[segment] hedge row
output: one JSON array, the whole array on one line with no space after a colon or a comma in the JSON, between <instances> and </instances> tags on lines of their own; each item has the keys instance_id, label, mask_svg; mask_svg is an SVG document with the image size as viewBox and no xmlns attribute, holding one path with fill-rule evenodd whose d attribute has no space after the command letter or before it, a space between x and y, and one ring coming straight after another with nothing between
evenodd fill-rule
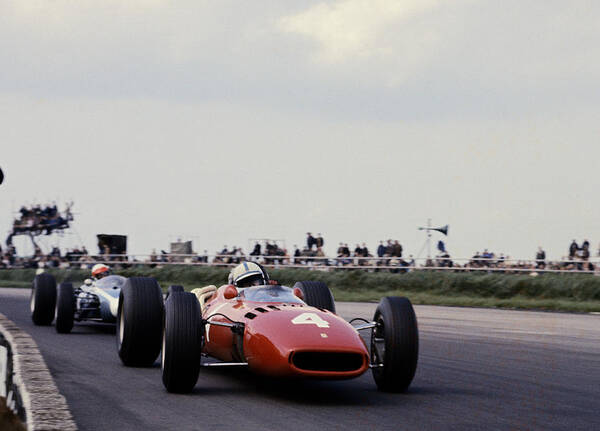
<instances>
[{"instance_id":1,"label":"hedge row","mask_svg":"<svg viewBox=\"0 0 600 431\"><path fill-rule=\"evenodd\" d=\"M396 290L408 292L423 292L444 296L469 296L475 298L489 298L506 299L515 297L545 299L563 299L573 301L581 301L600 300L600 277L587 274L543 274L538 276L490 273L460 273L419 271L403 274L383 272L349 271L313 271L302 269L279 269L270 271L272 278L288 286L300 280L318 280L327 283L330 287L341 291L356 292L360 291L385 292ZM161 268L140 267L117 271L123 276L153 276L162 284L180 284L187 287L211 284L220 285L227 283L228 268L170 266ZM24 282L32 280L35 274L35 270L0 270L0 280ZM89 271L77 270L51 270L58 280L80 281L89 276Z\"/></svg>"}]
</instances>

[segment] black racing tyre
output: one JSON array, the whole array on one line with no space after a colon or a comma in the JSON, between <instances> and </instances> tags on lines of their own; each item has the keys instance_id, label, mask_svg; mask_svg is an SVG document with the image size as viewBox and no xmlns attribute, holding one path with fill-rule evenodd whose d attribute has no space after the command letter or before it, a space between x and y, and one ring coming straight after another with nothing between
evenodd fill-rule
<instances>
[{"instance_id":1,"label":"black racing tyre","mask_svg":"<svg viewBox=\"0 0 600 431\"><path fill-rule=\"evenodd\" d=\"M173 293L178 292L184 292L184 288L180 285L171 285L168 287L167 294L165 300Z\"/></svg>"},{"instance_id":2,"label":"black racing tyre","mask_svg":"<svg viewBox=\"0 0 600 431\"><path fill-rule=\"evenodd\" d=\"M140 277L132 277L127 280L121 290L119 301L117 321L117 344L118 354L125 366L149 366L153 365L161 349L164 308L162 292L160 287L154 278Z\"/></svg>"},{"instance_id":3,"label":"black racing tyre","mask_svg":"<svg viewBox=\"0 0 600 431\"><path fill-rule=\"evenodd\" d=\"M379 366L372 367L372 371L375 382L380 390L390 392L404 392L410 385L415 375L418 358L418 347L419 341L417 321L411 302L406 297L383 297L375 312L374 320L378 325L373 331L371 339L371 363Z\"/></svg>"},{"instance_id":4,"label":"black racing tyre","mask_svg":"<svg viewBox=\"0 0 600 431\"><path fill-rule=\"evenodd\" d=\"M328 310L335 313L335 302L332 293L325 283L316 281L300 281L295 284L293 288L299 288L302 292L304 296L304 301L307 305Z\"/></svg>"},{"instance_id":5,"label":"black racing tyre","mask_svg":"<svg viewBox=\"0 0 600 431\"><path fill-rule=\"evenodd\" d=\"M161 364L163 383L168 392L183 393L191 392L197 382L201 364L202 333L203 328L199 303L195 295L188 292L175 292L170 295L165 303L165 321L163 333Z\"/></svg>"},{"instance_id":6,"label":"black racing tyre","mask_svg":"<svg viewBox=\"0 0 600 431\"><path fill-rule=\"evenodd\" d=\"M56 320L55 325L57 333L68 333L73 329L75 306L75 299L73 287L71 283L61 283L58 287L58 291L56 305Z\"/></svg>"},{"instance_id":7,"label":"black racing tyre","mask_svg":"<svg viewBox=\"0 0 600 431\"><path fill-rule=\"evenodd\" d=\"M57 291L55 278L49 274L43 273L35 276L33 283L30 300L30 307L32 320L35 325L50 325L54 319L55 313Z\"/></svg>"}]
</instances>

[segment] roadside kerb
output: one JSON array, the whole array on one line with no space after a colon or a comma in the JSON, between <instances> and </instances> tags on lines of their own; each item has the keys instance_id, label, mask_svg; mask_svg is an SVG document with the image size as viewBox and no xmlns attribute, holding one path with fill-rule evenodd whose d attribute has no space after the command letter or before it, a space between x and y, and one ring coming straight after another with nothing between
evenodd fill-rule
<instances>
[{"instance_id":1,"label":"roadside kerb","mask_svg":"<svg viewBox=\"0 0 600 431\"><path fill-rule=\"evenodd\" d=\"M25 421L28 431L43 431L54 430L75 431L77 428L64 397L60 393L34 340L0 312L0 334L9 343L11 354L8 360L12 360L12 365L8 364L8 369L12 369L12 381L25 413Z\"/></svg>"}]
</instances>

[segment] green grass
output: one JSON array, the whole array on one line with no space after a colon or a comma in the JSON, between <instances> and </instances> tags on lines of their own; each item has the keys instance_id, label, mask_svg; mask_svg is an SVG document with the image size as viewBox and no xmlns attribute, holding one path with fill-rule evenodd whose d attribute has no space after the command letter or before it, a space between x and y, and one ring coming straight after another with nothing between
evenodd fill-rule
<instances>
[{"instance_id":1,"label":"green grass","mask_svg":"<svg viewBox=\"0 0 600 431\"><path fill-rule=\"evenodd\" d=\"M600 277L587 274L545 274L534 277L527 275L504 274L432 272L419 271L406 274L395 274L384 272L371 273L364 271L311 271L303 269L279 269L270 271L271 277L283 284L292 286L297 280L316 280L325 282L332 290L336 299L340 301L377 301L384 296L396 295L407 296L416 304L556 310L582 312L600 311ZM170 266L162 268L150 268L140 267L116 271L123 276L154 276L164 289L171 284L182 284L187 290L209 284L221 285L227 282L228 268ZM0 270L0 287L28 287L35 274L35 270ZM64 280L79 282L89 275L89 271L77 270L51 270L60 282Z\"/></svg>"},{"instance_id":2,"label":"green grass","mask_svg":"<svg viewBox=\"0 0 600 431\"><path fill-rule=\"evenodd\" d=\"M562 311L579 312L596 312L600 311L600 301L587 301L583 302L570 300L526 298L519 296L505 299L476 297L461 295L457 295L449 296L445 295L433 294L426 292L417 292L398 290L394 290L388 291L383 295L374 292L362 291L344 291L336 289L332 289L336 301L368 302L378 302L382 296L405 296L409 298L413 304L426 305L436 305L470 307L498 308L532 310Z\"/></svg>"},{"instance_id":3,"label":"green grass","mask_svg":"<svg viewBox=\"0 0 600 431\"><path fill-rule=\"evenodd\" d=\"M0 287L22 288L27 288L31 287L31 281L27 282L21 281L14 281L0 280Z\"/></svg>"}]
</instances>

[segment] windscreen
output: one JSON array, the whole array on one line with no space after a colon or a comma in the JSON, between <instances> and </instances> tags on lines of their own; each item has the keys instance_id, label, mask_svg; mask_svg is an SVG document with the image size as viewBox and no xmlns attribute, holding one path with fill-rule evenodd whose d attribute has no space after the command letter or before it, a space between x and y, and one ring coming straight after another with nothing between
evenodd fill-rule
<instances>
[{"instance_id":1,"label":"windscreen","mask_svg":"<svg viewBox=\"0 0 600 431\"><path fill-rule=\"evenodd\" d=\"M240 289L239 295L241 299L250 301L261 302L269 302L294 303L303 304L303 301L294 295L291 288L283 286L278 286L265 285L263 286L257 286Z\"/></svg>"},{"instance_id":2,"label":"windscreen","mask_svg":"<svg viewBox=\"0 0 600 431\"><path fill-rule=\"evenodd\" d=\"M118 289L121 289L125 282L126 278L121 276L115 275L111 275L98 280L95 284L96 288L116 290L118 296Z\"/></svg>"}]
</instances>

